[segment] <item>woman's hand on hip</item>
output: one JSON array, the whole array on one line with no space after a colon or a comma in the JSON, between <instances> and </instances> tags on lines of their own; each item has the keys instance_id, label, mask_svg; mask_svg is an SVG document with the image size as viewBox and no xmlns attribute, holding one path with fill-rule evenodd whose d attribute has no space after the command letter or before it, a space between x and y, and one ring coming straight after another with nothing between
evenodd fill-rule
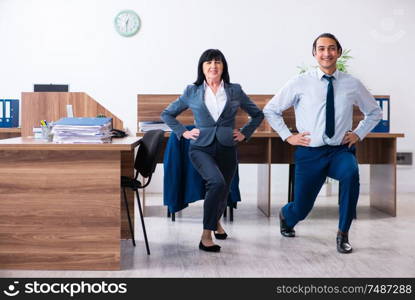
<instances>
[{"instance_id":1,"label":"woman's hand on hip","mask_svg":"<svg viewBox=\"0 0 415 300\"><path fill-rule=\"evenodd\" d=\"M196 140L198 137L200 133L200 130L196 128L193 129L189 131L185 131L182 135L183 137L187 139Z\"/></svg>"},{"instance_id":2,"label":"woman's hand on hip","mask_svg":"<svg viewBox=\"0 0 415 300\"><path fill-rule=\"evenodd\" d=\"M233 137L234 141L240 142L244 140L245 139L245 135L241 133L239 129L234 129L233 132Z\"/></svg>"}]
</instances>

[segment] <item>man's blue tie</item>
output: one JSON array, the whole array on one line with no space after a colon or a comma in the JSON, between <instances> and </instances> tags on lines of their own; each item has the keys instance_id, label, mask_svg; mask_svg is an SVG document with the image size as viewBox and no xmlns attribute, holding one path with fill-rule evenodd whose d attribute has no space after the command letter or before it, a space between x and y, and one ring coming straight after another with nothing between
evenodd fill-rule
<instances>
[{"instance_id":1,"label":"man's blue tie","mask_svg":"<svg viewBox=\"0 0 415 300\"><path fill-rule=\"evenodd\" d=\"M332 80L335 78L332 76L325 75L323 76L327 81L328 79L328 85L326 103L326 121L325 134L330 138L334 137L335 129L335 117L334 98L333 85Z\"/></svg>"}]
</instances>

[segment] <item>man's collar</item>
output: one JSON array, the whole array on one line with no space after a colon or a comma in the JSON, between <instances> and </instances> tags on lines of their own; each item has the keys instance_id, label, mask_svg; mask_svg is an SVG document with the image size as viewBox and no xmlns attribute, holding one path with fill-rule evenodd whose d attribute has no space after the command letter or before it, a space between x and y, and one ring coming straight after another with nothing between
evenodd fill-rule
<instances>
[{"instance_id":1,"label":"man's collar","mask_svg":"<svg viewBox=\"0 0 415 300\"><path fill-rule=\"evenodd\" d=\"M317 69L317 75L320 80L323 79L323 76L326 75L318 66ZM339 75L339 72L337 68L334 73L332 75L328 75L334 77L334 79L337 79Z\"/></svg>"}]
</instances>

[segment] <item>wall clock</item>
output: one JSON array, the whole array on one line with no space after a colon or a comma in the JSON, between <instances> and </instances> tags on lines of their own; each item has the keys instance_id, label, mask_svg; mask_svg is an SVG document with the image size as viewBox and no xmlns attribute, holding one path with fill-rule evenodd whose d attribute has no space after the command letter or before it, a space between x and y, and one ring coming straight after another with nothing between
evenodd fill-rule
<instances>
[{"instance_id":1,"label":"wall clock","mask_svg":"<svg viewBox=\"0 0 415 300\"><path fill-rule=\"evenodd\" d=\"M123 10L117 14L114 20L114 25L117 32L121 35L125 37L130 37L136 34L140 28L141 23L140 19L138 15L135 11L131 10Z\"/></svg>"}]
</instances>

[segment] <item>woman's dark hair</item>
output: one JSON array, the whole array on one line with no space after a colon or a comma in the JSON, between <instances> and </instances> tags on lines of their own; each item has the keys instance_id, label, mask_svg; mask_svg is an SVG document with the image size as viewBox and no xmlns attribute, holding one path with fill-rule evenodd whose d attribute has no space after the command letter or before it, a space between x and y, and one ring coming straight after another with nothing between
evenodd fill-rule
<instances>
[{"instance_id":1,"label":"woman's dark hair","mask_svg":"<svg viewBox=\"0 0 415 300\"><path fill-rule=\"evenodd\" d=\"M220 50L216 49L208 49L202 53L201 57L200 57L197 69L197 80L193 83L198 86L202 84L205 80L205 76L203 72L203 63L207 61L215 60L220 61L223 63L223 72L221 78L224 82L229 84L230 80L228 70L228 66L225 58L223 54Z\"/></svg>"},{"instance_id":2,"label":"woman's dark hair","mask_svg":"<svg viewBox=\"0 0 415 300\"><path fill-rule=\"evenodd\" d=\"M314 56L316 52L316 44L318 40L318 39L323 38L329 38L335 41L336 42L338 53L339 51L341 55L342 53L342 48L338 40L333 34L329 33L322 33L314 40L312 50L312 55Z\"/></svg>"}]
</instances>

